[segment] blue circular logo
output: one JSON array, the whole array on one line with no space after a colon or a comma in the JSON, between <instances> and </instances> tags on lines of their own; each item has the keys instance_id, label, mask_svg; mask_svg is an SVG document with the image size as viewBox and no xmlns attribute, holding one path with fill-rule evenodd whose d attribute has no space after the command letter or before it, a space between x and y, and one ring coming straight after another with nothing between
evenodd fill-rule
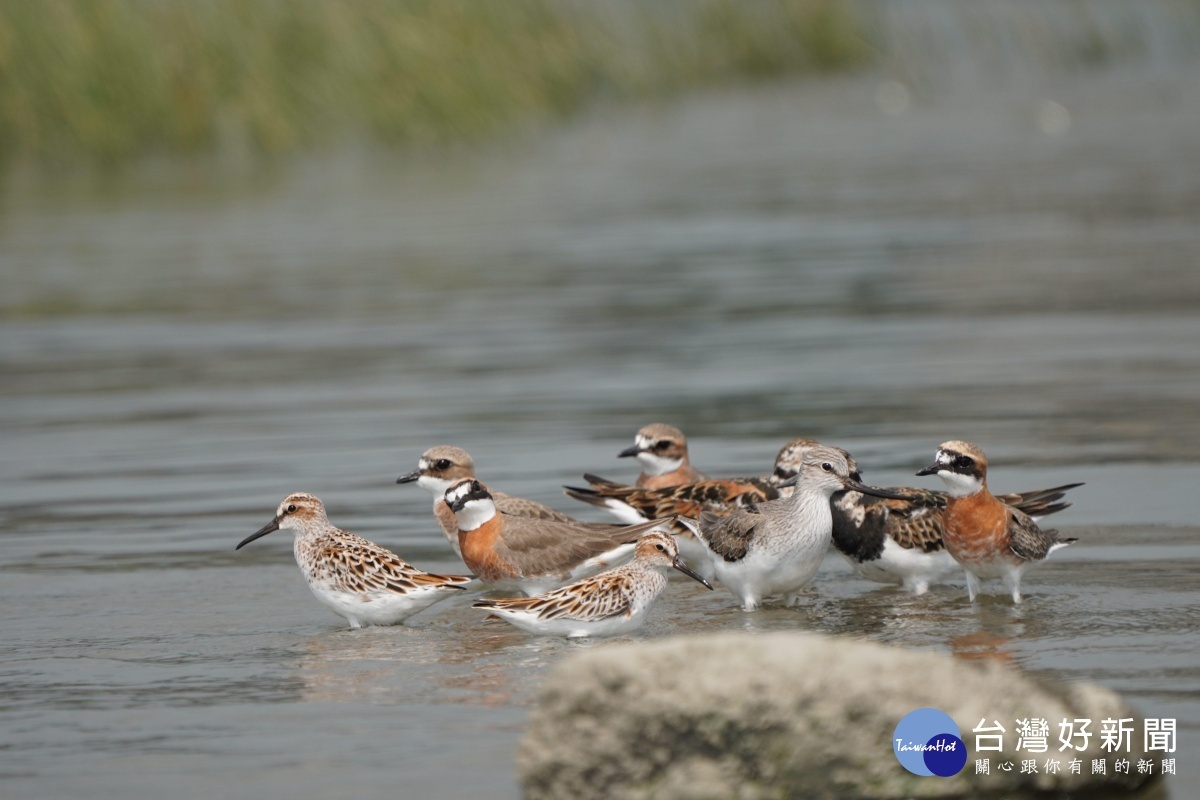
<instances>
[{"instance_id":1,"label":"blue circular logo","mask_svg":"<svg viewBox=\"0 0 1200 800\"><path fill-rule=\"evenodd\" d=\"M965 765L967 758L966 748L961 738L959 729L951 717L938 709L922 708L909 713L900 720L893 735L893 747L897 760L905 769L914 774L924 776L950 777L960 772Z\"/></svg>"}]
</instances>

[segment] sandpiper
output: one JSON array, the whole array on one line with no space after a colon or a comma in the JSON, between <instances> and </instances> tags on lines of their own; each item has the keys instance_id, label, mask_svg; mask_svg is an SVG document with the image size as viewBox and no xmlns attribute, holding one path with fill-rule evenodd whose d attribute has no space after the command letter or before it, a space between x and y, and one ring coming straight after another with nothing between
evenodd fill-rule
<instances>
[{"instance_id":1,"label":"sandpiper","mask_svg":"<svg viewBox=\"0 0 1200 800\"><path fill-rule=\"evenodd\" d=\"M1074 542L1075 538L1060 538L1056 530L1042 530L1028 514L991 494L986 483L988 462L981 449L969 442L949 441L939 445L933 464L915 473L920 476L937 474L948 487L948 497L943 517L943 538L947 552L965 569L969 600L973 601L978 593L981 579L1001 578L1010 591L1014 603L1021 603L1020 582L1022 573L1032 564L1043 560L1052 552Z\"/></svg>"},{"instance_id":2,"label":"sandpiper","mask_svg":"<svg viewBox=\"0 0 1200 800\"><path fill-rule=\"evenodd\" d=\"M401 484L415 482L433 495L433 512L444 534L456 553L461 556L457 522L445 502L445 491L452 484L461 479L476 477L474 460L466 451L456 446L442 445L430 448L421 455L416 469L397 478L396 483ZM492 490L491 494L498 510L507 515L538 518L587 527L611 528L616 526L581 521L538 502Z\"/></svg>"},{"instance_id":3,"label":"sandpiper","mask_svg":"<svg viewBox=\"0 0 1200 800\"><path fill-rule=\"evenodd\" d=\"M688 568L679 557L673 536L661 531L652 530L637 540L634 559L630 562L541 595L523 598L489 599L475 602L473 607L482 608L520 628L535 634L575 638L624 634L641 626L650 607L668 584L662 570L672 567L713 589L706 580Z\"/></svg>"},{"instance_id":4,"label":"sandpiper","mask_svg":"<svg viewBox=\"0 0 1200 800\"><path fill-rule=\"evenodd\" d=\"M805 451L798 474L784 483L796 485L791 496L739 509L724 519L706 511L695 526L698 537L707 547L718 579L740 600L744 610L753 611L768 596L783 595L789 605L799 600L797 592L814 577L830 545L832 526L830 498L836 492L847 488L882 497L901 498L898 494L867 486L852 477L852 467L843 450L818 444Z\"/></svg>"},{"instance_id":5,"label":"sandpiper","mask_svg":"<svg viewBox=\"0 0 1200 800\"><path fill-rule=\"evenodd\" d=\"M435 603L459 592L473 579L468 576L440 575L421 571L383 547L333 526L320 499L308 493L296 493L284 498L273 520L237 545L236 549L279 529L293 530L295 559L317 600L348 621L351 628L375 625L395 625Z\"/></svg>"},{"instance_id":6,"label":"sandpiper","mask_svg":"<svg viewBox=\"0 0 1200 800\"><path fill-rule=\"evenodd\" d=\"M707 477L692 467L689 458L687 440L681 429L663 423L654 423L641 427L635 436L635 444L619 453L617 457L637 457L643 470L636 480L635 486L654 489L697 482Z\"/></svg>"},{"instance_id":7,"label":"sandpiper","mask_svg":"<svg viewBox=\"0 0 1200 800\"><path fill-rule=\"evenodd\" d=\"M499 513L492 495L478 479L461 479L446 490L445 499L449 509L456 516L461 555L468 568L484 582L497 589L519 591L528 595L541 594L626 561L633 555L637 539L649 530L666 527L670 520L659 520L602 530L554 521Z\"/></svg>"}]
</instances>

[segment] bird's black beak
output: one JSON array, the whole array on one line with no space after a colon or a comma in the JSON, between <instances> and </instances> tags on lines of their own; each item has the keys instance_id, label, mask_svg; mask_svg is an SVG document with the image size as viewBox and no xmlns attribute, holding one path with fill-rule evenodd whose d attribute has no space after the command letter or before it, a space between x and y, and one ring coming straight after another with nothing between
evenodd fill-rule
<instances>
[{"instance_id":1,"label":"bird's black beak","mask_svg":"<svg viewBox=\"0 0 1200 800\"><path fill-rule=\"evenodd\" d=\"M792 475L778 484L779 488L795 487L799 482L801 474L797 473Z\"/></svg>"},{"instance_id":2,"label":"bird's black beak","mask_svg":"<svg viewBox=\"0 0 1200 800\"><path fill-rule=\"evenodd\" d=\"M676 556L672 565L675 569L692 578L711 590L714 588L708 581L688 567L679 556Z\"/></svg>"},{"instance_id":3,"label":"bird's black beak","mask_svg":"<svg viewBox=\"0 0 1200 800\"><path fill-rule=\"evenodd\" d=\"M943 467L939 463L936 462L922 469L915 474L918 476L925 476L937 474Z\"/></svg>"},{"instance_id":4,"label":"bird's black beak","mask_svg":"<svg viewBox=\"0 0 1200 800\"><path fill-rule=\"evenodd\" d=\"M397 485L416 481L421 477L419 469L400 476L396 480Z\"/></svg>"},{"instance_id":5,"label":"bird's black beak","mask_svg":"<svg viewBox=\"0 0 1200 800\"><path fill-rule=\"evenodd\" d=\"M247 544L253 541L279 529L279 518L277 517L256 532L240 542L235 548L237 551Z\"/></svg>"},{"instance_id":6,"label":"bird's black beak","mask_svg":"<svg viewBox=\"0 0 1200 800\"><path fill-rule=\"evenodd\" d=\"M633 457L638 455L641 451L640 446L635 445L622 450L617 456L622 458L626 457Z\"/></svg>"},{"instance_id":7,"label":"bird's black beak","mask_svg":"<svg viewBox=\"0 0 1200 800\"><path fill-rule=\"evenodd\" d=\"M890 491L869 486L851 478L847 477L842 479L844 485L848 489L870 495L888 499L909 500L915 499L913 496L905 494Z\"/></svg>"}]
</instances>

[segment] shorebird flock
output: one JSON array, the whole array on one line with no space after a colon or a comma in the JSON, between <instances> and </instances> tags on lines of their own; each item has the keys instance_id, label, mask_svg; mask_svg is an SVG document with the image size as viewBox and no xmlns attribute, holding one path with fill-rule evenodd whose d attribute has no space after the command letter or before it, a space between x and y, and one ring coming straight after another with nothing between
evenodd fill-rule
<instances>
[{"instance_id":1,"label":"shorebird flock","mask_svg":"<svg viewBox=\"0 0 1200 800\"><path fill-rule=\"evenodd\" d=\"M585 473L586 487L564 487L567 496L612 513L615 523L584 522L540 503L491 489L476 477L473 458L459 447L437 446L422 453L414 470L399 477L397 483L415 483L433 495L433 513L450 545L472 575L446 575L424 572L383 547L333 526L320 499L308 493L293 493L281 502L272 520L237 545L237 549L278 529L293 531L295 559L316 598L353 627L398 624L435 603L477 587L520 596L480 599L473 605L530 633L573 638L622 634L637 628L667 584L666 571L676 570L711 590L717 581L749 612L774 599L794 606L833 546L863 578L899 585L918 596L959 569L965 573L969 602L976 600L982 580L1001 579L1015 603L1021 602L1020 583L1023 571L1076 540L1039 527L1036 520L1069 507L1063 496L1080 482L1017 494L993 495L987 485L987 459L977 445L951 440L939 445L932 463L916 475L941 477L946 491L908 487L877 488L863 483L857 463L846 451L804 438L789 441L779 452L770 473L755 477L711 478L691 466L685 434L673 426L657 423L643 427L619 457L635 457L643 468L634 485L626 485Z\"/></svg>"}]
</instances>

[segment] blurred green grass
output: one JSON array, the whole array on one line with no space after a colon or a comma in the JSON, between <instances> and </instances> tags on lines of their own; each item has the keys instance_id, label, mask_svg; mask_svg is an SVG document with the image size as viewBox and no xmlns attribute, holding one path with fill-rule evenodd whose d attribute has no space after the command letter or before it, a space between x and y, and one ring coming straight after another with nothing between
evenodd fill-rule
<instances>
[{"instance_id":1,"label":"blurred green grass","mask_svg":"<svg viewBox=\"0 0 1200 800\"><path fill-rule=\"evenodd\" d=\"M350 137L392 144L478 140L527 121L565 116L598 99L644 97L733 79L842 68L863 62L867 52L853 16L839 0L682 0L653 3L565 3L548 0L345 0L3 0L0 4L0 167L18 160L115 164L148 155L216 152L235 147L266 154L289 153Z\"/></svg>"}]
</instances>

